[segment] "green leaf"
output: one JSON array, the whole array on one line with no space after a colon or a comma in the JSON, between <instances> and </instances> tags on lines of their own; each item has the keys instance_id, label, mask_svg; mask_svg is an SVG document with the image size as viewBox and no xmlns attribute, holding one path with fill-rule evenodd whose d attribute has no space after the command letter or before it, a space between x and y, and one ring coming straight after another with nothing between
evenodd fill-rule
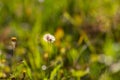
<instances>
[{"instance_id":1,"label":"green leaf","mask_svg":"<svg viewBox=\"0 0 120 80\"><path fill-rule=\"evenodd\" d=\"M87 73L88 75L88 71L86 70L75 70L77 71L73 70L72 72L72 76L77 77L82 77L86 75Z\"/></svg>"},{"instance_id":2,"label":"green leaf","mask_svg":"<svg viewBox=\"0 0 120 80\"><path fill-rule=\"evenodd\" d=\"M56 66L53 71L52 71L50 76L50 80L54 80L55 76L56 76L58 71L61 67L63 65L59 64L61 65Z\"/></svg>"}]
</instances>

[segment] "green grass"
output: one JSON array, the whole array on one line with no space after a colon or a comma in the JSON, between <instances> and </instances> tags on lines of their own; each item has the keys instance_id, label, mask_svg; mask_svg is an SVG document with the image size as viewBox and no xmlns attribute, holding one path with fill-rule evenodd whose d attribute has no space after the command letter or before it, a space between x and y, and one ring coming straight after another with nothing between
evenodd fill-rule
<instances>
[{"instance_id":1,"label":"green grass","mask_svg":"<svg viewBox=\"0 0 120 80\"><path fill-rule=\"evenodd\" d=\"M0 0L0 79L7 80L15 79L16 80L119 80L120 74L120 67L119 69L120 61L120 35L119 37L120 31L120 13L119 9L120 1L118 0L60 0L5 0ZM43 35L49 33L56 37L56 41L53 43L48 43L43 40ZM17 43L16 48L12 51L11 38L13 36L17 38Z\"/></svg>"}]
</instances>

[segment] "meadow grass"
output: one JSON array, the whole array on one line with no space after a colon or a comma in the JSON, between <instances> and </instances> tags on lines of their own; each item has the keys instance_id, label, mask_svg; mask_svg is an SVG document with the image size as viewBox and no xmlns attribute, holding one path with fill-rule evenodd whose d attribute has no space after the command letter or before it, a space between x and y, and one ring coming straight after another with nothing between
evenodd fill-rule
<instances>
[{"instance_id":1,"label":"meadow grass","mask_svg":"<svg viewBox=\"0 0 120 80\"><path fill-rule=\"evenodd\" d=\"M120 1L118 0L0 0L0 80L119 80L120 76L120 34ZM49 33L53 35L56 41L51 41L52 39L47 38L48 42L43 39L44 35ZM13 39L10 38L16 38L15 44Z\"/></svg>"}]
</instances>

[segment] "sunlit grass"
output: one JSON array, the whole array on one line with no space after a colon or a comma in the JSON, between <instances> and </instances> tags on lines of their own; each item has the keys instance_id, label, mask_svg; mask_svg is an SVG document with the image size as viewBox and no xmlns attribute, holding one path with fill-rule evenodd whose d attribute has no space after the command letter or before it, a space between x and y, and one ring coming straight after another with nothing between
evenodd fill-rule
<instances>
[{"instance_id":1,"label":"sunlit grass","mask_svg":"<svg viewBox=\"0 0 120 80\"><path fill-rule=\"evenodd\" d=\"M120 1L118 0L59 0L10 0L12 1L6 0L0 0L0 79L7 80L119 80L120 74L120 67L119 69L120 61L120 35L119 37L120 31L120 13L119 9ZM48 36L46 37L43 36L47 33Z\"/></svg>"}]
</instances>

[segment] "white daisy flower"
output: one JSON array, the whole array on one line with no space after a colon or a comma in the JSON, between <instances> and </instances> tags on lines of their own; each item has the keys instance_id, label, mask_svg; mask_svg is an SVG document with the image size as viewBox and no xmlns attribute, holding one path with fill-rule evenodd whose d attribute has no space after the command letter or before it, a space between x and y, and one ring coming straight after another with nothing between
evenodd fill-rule
<instances>
[{"instance_id":1,"label":"white daisy flower","mask_svg":"<svg viewBox=\"0 0 120 80\"><path fill-rule=\"evenodd\" d=\"M55 37L53 35L49 34L45 34L43 37L43 39L47 42L51 42L52 44L55 40Z\"/></svg>"},{"instance_id":2,"label":"white daisy flower","mask_svg":"<svg viewBox=\"0 0 120 80\"><path fill-rule=\"evenodd\" d=\"M46 70L47 68L47 66L46 65L42 65L42 70Z\"/></svg>"}]
</instances>

